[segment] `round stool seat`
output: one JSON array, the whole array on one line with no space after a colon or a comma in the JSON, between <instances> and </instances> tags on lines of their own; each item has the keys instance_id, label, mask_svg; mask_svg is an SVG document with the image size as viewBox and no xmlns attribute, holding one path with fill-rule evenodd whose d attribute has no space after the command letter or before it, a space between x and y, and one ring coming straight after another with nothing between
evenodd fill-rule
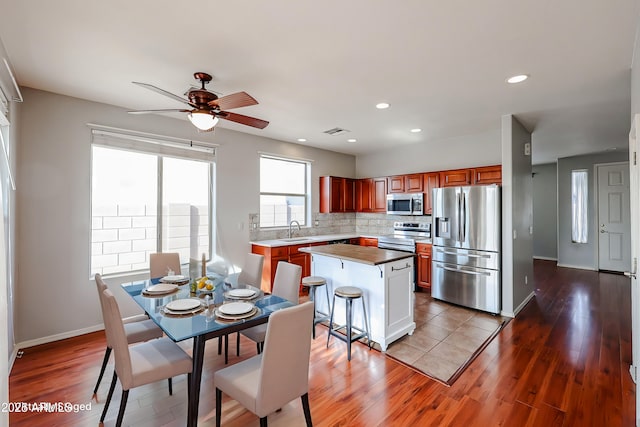
<instances>
[{"instance_id":1,"label":"round stool seat","mask_svg":"<svg viewBox=\"0 0 640 427\"><path fill-rule=\"evenodd\" d=\"M318 276L307 276L302 279L302 285L308 287L325 285L326 283L326 279L322 277Z\"/></svg>"},{"instance_id":2,"label":"round stool seat","mask_svg":"<svg viewBox=\"0 0 640 427\"><path fill-rule=\"evenodd\" d=\"M352 286L342 286L344 287L339 287L335 289L335 295L340 297L347 298L358 298L362 296L362 291L360 288Z\"/></svg>"}]
</instances>

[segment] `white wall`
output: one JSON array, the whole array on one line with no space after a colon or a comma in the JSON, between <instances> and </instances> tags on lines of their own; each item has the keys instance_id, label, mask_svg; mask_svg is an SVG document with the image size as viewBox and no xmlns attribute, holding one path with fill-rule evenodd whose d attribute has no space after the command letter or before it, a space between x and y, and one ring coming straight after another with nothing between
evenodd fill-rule
<instances>
[{"instance_id":1,"label":"white wall","mask_svg":"<svg viewBox=\"0 0 640 427\"><path fill-rule=\"evenodd\" d=\"M250 251L248 223L249 214L259 212L259 182L258 151L312 159L312 183L318 183L319 175L355 176L355 157L218 128L212 133L197 133L188 121L158 116L132 116L121 108L31 89L23 89L25 100L21 107L20 138L18 150L17 248L16 342L31 344L53 337L61 338L100 328L102 321L94 283L90 279L90 131L87 122L176 137L207 141L219 144L217 167L217 214L220 252L235 264L242 265L245 253ZM134 303L123 295L118 283L129 280L116 278L106 281L119 295L124 316L131 315L137 311ZM318 212L317 184L313 189L312 212Z\"/></svg>"},{"instance_id":2,"label":"white wall","mask_svg":"<svg viewBox=\"0 0 640 427\"><path fill-rule=\"evenodd\" d=\"M562 266L595 270L598 266L597 252L597 208L595 195L594 164L624 161L628 161L629 157L627 150L620 152L606 153L571 157L558 159L557 177L558 181L558 265ZM587 169L588 173L588 217L589 221L588 242L584 244L572 242L571 235L571 170Z\"/></svg>"},{"instance_id":3,"label":"white wall","mask_svg":"<svg viewBox=\"0 0 640 427\"><path fill-rule=\"evenodd\" d=\"M526 155L524 149L525 143L531 143L531 134L511 115L504 115L502 119L502 163L503 169L502 204L502 311L504 315L515 316L532 296L534 291L533 280L533 246L530 228L533 224L532 191L532 177L531 154Z\"/></svg>"},{"instance_id":4,"label":"white wall","mask_svg":"<svg viewBox=\"0 0 640 427\"><path fill-rule=\"evenodd\" d=\"M400 145L392 149L375 152L358 156L356 162L356 171L359 178L434 171L501 164L501 144L500 123L497 119L495 129L482 133L446 139L407 145Z\"/></svg>"},{"instance_id":5,"label":"white wall","mask_svg":"<svg viewBox=\"0 0 640 427\"><path fill-rule=\"evenodd\" d=\"M557 260L557 163L547 163L549 164L534 165L532 169L534 174L532 183L533 187L533 253L534 257L544 259Z\"/></svg>"}]
</instances>

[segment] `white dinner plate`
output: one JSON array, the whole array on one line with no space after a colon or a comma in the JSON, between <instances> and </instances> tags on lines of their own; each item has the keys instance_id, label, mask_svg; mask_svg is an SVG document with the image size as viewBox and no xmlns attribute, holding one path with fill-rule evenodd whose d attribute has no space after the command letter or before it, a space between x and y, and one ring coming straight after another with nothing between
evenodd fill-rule
<instances>
[{"instance_id":1,"label":"white dinner plate","mask_svg":"<svg viewBox=\"0 0 640 427\"><path fill-rule=\"evenodd\" d=\"M224 304L217 309L224 315L235 316L245 314L250 312L254 307L254 305L244 302L234 302L230 303Z\"/></svg>"},{"instance_id":2,"label":"white dinner plate","mask_svg":"<svg viewBox=\"0 0 640 427\"><path fill-rule=\"evenodd\" d=\"M154 285L144 289L144 292L150 294L160 294L169 293L175 291L177 288L177 286L173 284L165 283L159 283L161 284Z\"/></svg>"},{"instance_id":3,"label":"white dinner plate","mask_svg":"<svg viewBox=\"0 0 640 427\"><path fill-rule=\"evenodd\" d=\"M186 278L188 277L181 275L171 275L169 276L161 277L160 282L167 283L176 282L180 282L188 279Z\"/></svg>"},{"instance_id":4,"label":"white dinner plate","mask_svg":"<svg viewBox=\"0 0 640 427\"><path fill-rule=\"evenodd\" d=\"M174 312L187 311L193 310L201 306L200 300L192 299L181 299L168 302L165 307Z\"/></svg>"},{"instance_id":5,"label":"white dinner plate","mask_svg":"<svg viewBox=\"0 0 640 427\"><path fill-rule=\"evenodd\" d=\"M249 298L255 295L257 291L250 289L233 289L229 291L228 290L228 295L232 297L241 298Z\"/></svg>"},{"instance_id":6,"label":"white dinner plate","mask_svg":"<svg viewBox=\"0 0 640 427\"><path fill-rule=\"evenodd\" d=\"M219 308L215 310L215 315L220 319L227 321L235 321L243 319L252 317L253 316L258 312L258 308L254 307L253 308L253 309L247 313L233 316L234 315L228 315L221 313Z\"/></svg>"}]
</instances>

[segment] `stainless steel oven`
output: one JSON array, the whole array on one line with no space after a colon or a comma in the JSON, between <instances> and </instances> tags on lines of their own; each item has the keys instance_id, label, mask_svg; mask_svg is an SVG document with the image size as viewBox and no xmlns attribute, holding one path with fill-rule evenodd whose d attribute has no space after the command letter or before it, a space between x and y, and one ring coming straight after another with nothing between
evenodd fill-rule
<instances>
[{"instance_id":1,"label":"stainless steel oven","mask_svg":"<svg viewBox=\"0 0 640 427\"><path fill-rule=\"evenodd\" d=\"M424 195L423 193L395 193L393 194L387 194L387 214L406 215L424 215L424 209L423 205Z\"/></svg>"}]
</instances>

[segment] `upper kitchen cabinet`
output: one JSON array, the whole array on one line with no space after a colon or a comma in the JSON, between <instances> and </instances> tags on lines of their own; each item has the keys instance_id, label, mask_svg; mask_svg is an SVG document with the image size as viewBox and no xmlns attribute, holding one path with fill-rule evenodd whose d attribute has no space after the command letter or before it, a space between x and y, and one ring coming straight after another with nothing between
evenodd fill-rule
<instances>
[{"instance_id":1,"label":"upper kitchen cabinet","mask_svg":"<svg viewBox=\"0 0 640 427\"><path fill-rule=\"evenodd\" d=\"M400 175L398 176L391 176L386 178L387 182L387 189L388 193L405 193L405 182L404 175Z\"/></svg>"},{"instance_id":2,"label":"upper kitchen cabinet","mask_svg":"<svg viewBox=\"0 0 640 427\"><path fill-rule=\"evenodd\" d=\"M377 178L367 178L356 180L356 212L378 212L382 213L386 212L387 177L379 177Z\"/></svg>"},{"instance_id":3,"label":"upper kitchen cabinet","mask_svg":"<svg viewBox=\"0 0 640 427\"><path fill-rule=\"evenodd\" d=\"M491 184L495 184L502 185L501 165L496 165L494 166L480 167L474 169L474 176L473 183L478 185Z\"/></svg>"},{"instance_id":4,"label":"upper kitchen cabinet","mask_svg":"<svg viewBox=\"0 0 640 427\"><path fill-rule=\"evenodd\" d=\"M418 174L399 175L387 177L387 189L388 193L406 193L423 192L423 173L416 173Z\"/></svg>"},{"instance_id":5,"label":"upper kitchen cabinet","mask_svg":"<svg viewBox=\"0 0 640 427\"><path fill-rule=\"evenodd\" d=\"M355 194L356 180L350 178L346 178L329 176L320 177L320 207L319 211L322 213L331 213L354 212L356 207Z\"/></svg>"},{"instance_id":6,"label":"upper kitchen cabinet","mask_svg":"<svg viewBox=\"0 0 640 427\"><path fill-rule=\"evenodd\" d=\"M439 174L439 186L442 187L463 186L467 186L472 184L473 176L473 169L459 169L455 170L441 171Z\"/></svg>"},{"instance_id":7,"label":"upper kitchen cabinet","mask_svg":"<svg viewBox=\"0 0 640 427\"><path fill-rule=\"evenodd\" d=\"M436 172L423 174L423 188L425 193L424 202L424 214L432 214L432 202L431 198L432 194L432 189L439 187L440 177L440 173Z\"/></svg>"}]
</instances>

